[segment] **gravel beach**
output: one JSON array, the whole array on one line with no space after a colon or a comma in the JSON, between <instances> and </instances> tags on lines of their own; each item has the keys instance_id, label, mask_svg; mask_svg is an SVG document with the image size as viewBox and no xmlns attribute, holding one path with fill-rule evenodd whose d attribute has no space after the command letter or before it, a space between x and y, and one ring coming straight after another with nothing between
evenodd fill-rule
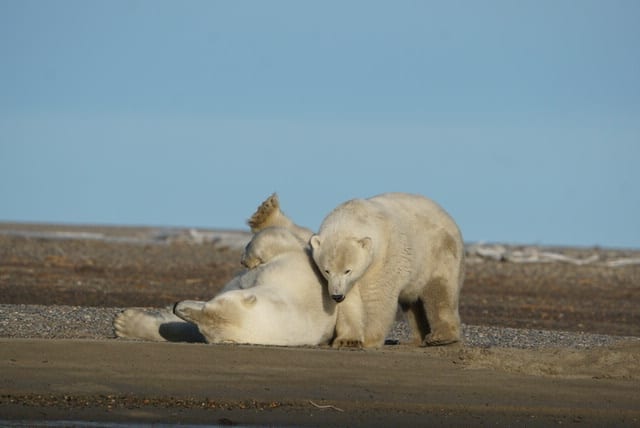
<instances>
[{"instance_id":1,"label":"gravel beach","mask_svg":"<svg viewBox=\"0 0 640 428\"><path fill-rule=\"evenodd\" d=\"M125 308L110 308L54 305L9 305L1 304L0 309L0 337L11 338L70 339L93 339L97 340L116 339L113 329L113 318ZM529 349L554 348L568 348L585 349L636 341L640 342L640 338L631 336L619 336L550 330L524 329L490 326L463 325L463 340L465 345L471 347L488 348L499 347ZM410 332L407 323L403 321L397 321L387 340L401 343L410 341Z\"/></svg>"}]
</instances>

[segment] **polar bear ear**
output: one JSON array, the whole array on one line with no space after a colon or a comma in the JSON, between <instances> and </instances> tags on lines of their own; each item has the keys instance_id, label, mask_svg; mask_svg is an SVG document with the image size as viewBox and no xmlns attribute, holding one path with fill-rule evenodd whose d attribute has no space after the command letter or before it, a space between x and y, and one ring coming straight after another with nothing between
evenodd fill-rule
<instances>
[{"instance_id":1,"label":"polar bear ear","mask_svg":"<svg viewBox=\"0 0 640 428\"><path fill-rule=\"evenodd\" d=\"M312 249L316 250L317 249L318 249L321 243L320 237L316 234L311 237L309 242Z\"/></svg>"},{"instance_id":2,"label":"polar bear ear","mask_svg":"<svg viewBox=\"0 0 640 428\"><path fill-rule=\"evenodd\" d=\"M255 305L257 301L257 296L254 294L251 294L247 295L243 298L242 303L247 307L251 307Z\"/></svg>"},{"instance_id":3,"label":"polar bear ear","mask_svg":"<svg viewBox=\"0 0 640 428\"><path fill-rule=\"evenodd\" d=\"M358 244L362 247L361 248L368 250L372 247L372 239L369 237L365 237L358 240Z\"/></svg>"}]
</instances>

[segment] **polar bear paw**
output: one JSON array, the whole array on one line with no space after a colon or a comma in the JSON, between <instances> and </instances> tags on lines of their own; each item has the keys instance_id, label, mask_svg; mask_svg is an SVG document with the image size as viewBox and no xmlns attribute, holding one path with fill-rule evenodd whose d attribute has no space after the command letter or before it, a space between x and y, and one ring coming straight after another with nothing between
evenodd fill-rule
<instances>
[{"instance_id":1,"label":"polar bear paw","mask_svg":"<svg viewBox=\"0 0 640 428\"><path fill-rule=\"evenodd\" d=\"M140 309L131 308L125 310L116 317L114 321L114 327L115 333L119 338L129 339L162 341L166 340L159 334L159 329L162 324L168 322L173 321L174 317L167 311L160 310L156 311L148 311Z\"/></svg>"},{"instance_id":2,"label":"polar bear paw","mask_svg":"<svg viewBox=\"0 0 640 428\"><path fill-rule=\"evenodd\" d=\"M247 222L253 232L255 233L268 226L274 217L280 213L279 199L277 194L273 193L270 197L265 200L257 209L256 211Z\"/></svg>"},{"instance_id":3,"label":"polar bear paw","mask_svg":"<svg viewBox=\"0 0 640 428\"><path fill-rule=\"evenodd\" d=\"M446 335L434 333L431 333L427 335L422 343L422 346L442 346L447 345L458 342L460 340L459 337L452 335Z\"/></svg>"},{"instance_id":4,"label":"polar bear paw","mask_svg":"<svg viewBox=\"0 0 640 428\"><path fill-rule=\"evenodd\" d=\"M332 347L337 348L353 348L358 349L363 348L363 342L362 340L354 339L343 339L337 338L332 342Z\"/></svg>"}]
</instances>

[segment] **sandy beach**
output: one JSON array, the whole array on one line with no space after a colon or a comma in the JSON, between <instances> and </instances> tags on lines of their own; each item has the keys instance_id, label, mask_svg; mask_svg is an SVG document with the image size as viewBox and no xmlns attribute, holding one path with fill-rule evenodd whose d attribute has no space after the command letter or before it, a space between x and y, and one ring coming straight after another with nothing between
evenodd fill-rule
<instances>
[{"instance_id":1,"label":"sandy beach","mask_svg":"<svg viewBox=\"0 0 640 428\"><path fill-rule=\"evenodd\" d=\"M592 248L546 248L506 246L507 253L480 254L470 249L461 306L465 343L441 348L418 348L403 344L407 326L399 319L393 333L400 343L377 350L336 350L325 347L303 348L132 342L115 338L110 324L114 315L127 306L161 307L181 299L209 299L239 268L240 249L249 236L246 232L149 228L0 224L0 422L21 427L63 421L228 425L350 426L524 424L531 426L578 423L584 426L637 426L640 422L640 265L631 262L639 256L639 251ZM570 259L537 259L524 263L514 261L519 253L530 257L534 248L540 254L559 254Z\"/></svg>"}]
</instances>

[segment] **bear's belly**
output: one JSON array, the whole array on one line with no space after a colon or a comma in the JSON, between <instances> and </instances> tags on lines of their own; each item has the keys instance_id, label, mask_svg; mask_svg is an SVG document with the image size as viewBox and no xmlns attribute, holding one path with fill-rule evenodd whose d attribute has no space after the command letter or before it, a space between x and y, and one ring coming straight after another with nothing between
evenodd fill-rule
<instances>
[{"instance_id":1,"label":"bear's belly","mask_svg":"<svg viewBox=\"0 0 640 428\"><path fill-rule=\"evenodd\" d=\"M398 302L401 303L412 303L417 301L420 297L420 290L416 287L407 287L406 289L402 290L399 295Z\"/></svg>"}]
</instances>

